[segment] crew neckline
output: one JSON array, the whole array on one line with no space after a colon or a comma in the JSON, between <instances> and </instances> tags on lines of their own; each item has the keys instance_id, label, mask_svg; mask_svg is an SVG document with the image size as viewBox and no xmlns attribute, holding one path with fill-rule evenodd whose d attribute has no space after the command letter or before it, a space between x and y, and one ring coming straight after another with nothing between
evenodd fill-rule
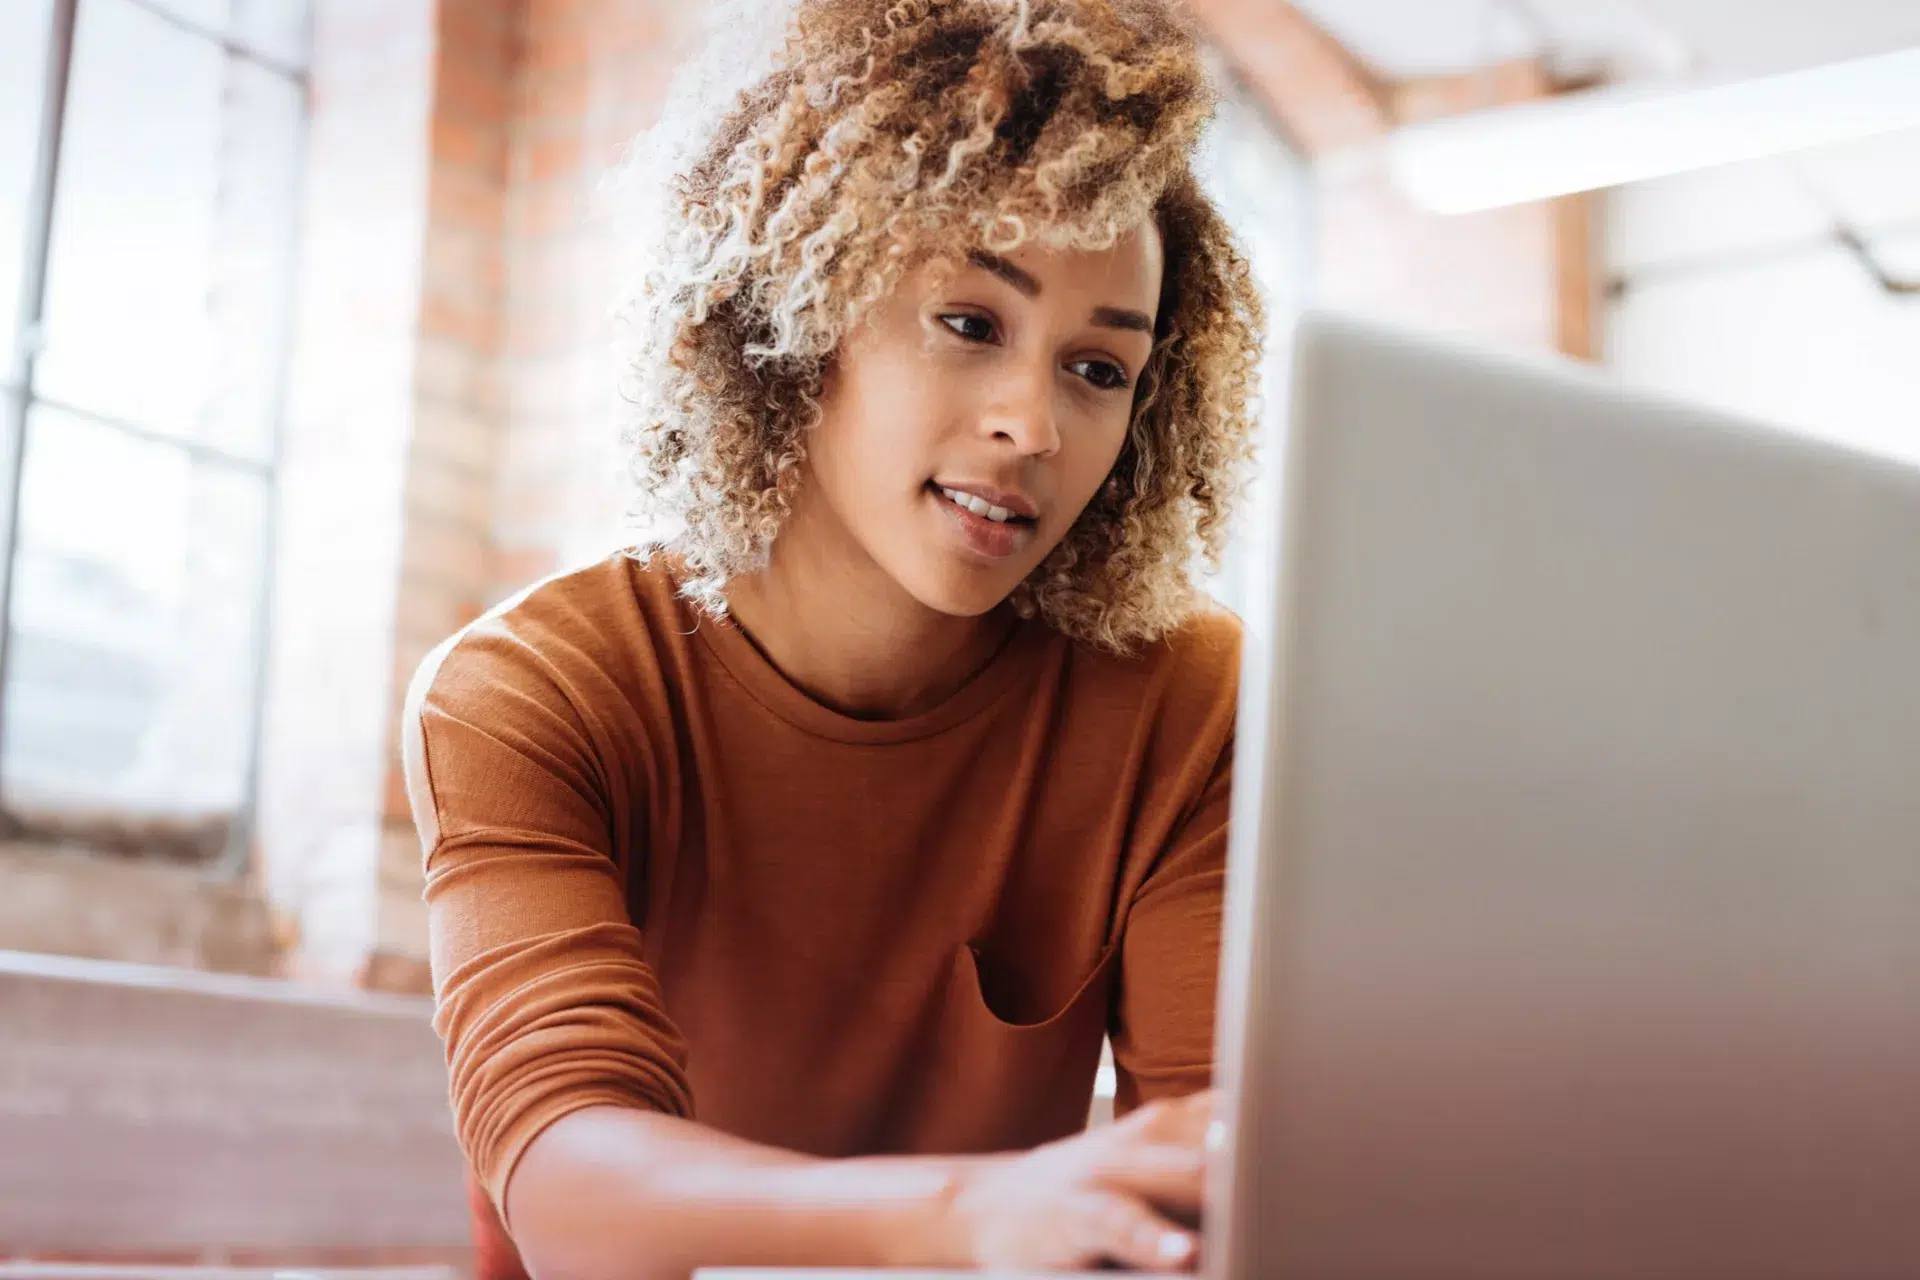
<instances>
[{"instance_id":1,"label":"crew neckline","mask_svg":"<svg viewBox=\"0 0 1920 1280\"><path fill-rule=\"evenodd\" d=\"M791 682L748 637L733 618L707 616L682 599L681 605L701 640L729 674L762 706L789 724L815 736L843 743L878 745L918 740L951 729L988 709L1034 669L1052 634L1045 624L1032 619L1017 619L1012 634L988 663L941 702L912 716L887 719L867 719L846 714L823 704Z\"/></svg>"}]
</instances>

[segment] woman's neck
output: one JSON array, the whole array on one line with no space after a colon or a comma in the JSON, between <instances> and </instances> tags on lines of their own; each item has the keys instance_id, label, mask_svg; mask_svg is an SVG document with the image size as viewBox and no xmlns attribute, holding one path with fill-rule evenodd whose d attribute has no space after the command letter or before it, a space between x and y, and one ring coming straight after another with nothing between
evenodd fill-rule
<instances>
[{"instance_id":1,"label":"woman's neck","mask_svg":"<svg viewBox=\"0 0 1920 1280\"><path fill-rule=\"evenodd\" d=\"M847 715L868 719L903 719L938 706L992 661L1018 625L1012 611L1003 606L978 617L957 617L935 611L916 600L867 555L850 545L826 546L814 529L788 526L775 544L766 569L731 580L726 593L731 613L749 639L786 679L821 703Z\"/></svg>"}]
</instances>

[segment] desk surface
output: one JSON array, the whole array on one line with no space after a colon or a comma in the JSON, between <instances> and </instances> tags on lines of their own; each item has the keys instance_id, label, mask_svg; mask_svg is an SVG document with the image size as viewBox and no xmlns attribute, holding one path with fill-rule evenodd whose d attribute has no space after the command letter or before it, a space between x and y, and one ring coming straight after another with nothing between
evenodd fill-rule
<instances>
[{"instance_id":1,"label":"desk surface","mask_svg":"<svg viewBox=\"0 0 1920 1280\"><path fill-rule=\"evenodd\" d=\"M695 1280L1110 1280L1114 1272L1047 1273L1035 1272L967 1272L845 1268L831 1269L760 1268L754 1269L706 1268L695 1272ZM1191 1274L1180 1276L1165 1274L1132 1272L1136 1280L1195 1280Z\"/></svg>"}]
</instances>

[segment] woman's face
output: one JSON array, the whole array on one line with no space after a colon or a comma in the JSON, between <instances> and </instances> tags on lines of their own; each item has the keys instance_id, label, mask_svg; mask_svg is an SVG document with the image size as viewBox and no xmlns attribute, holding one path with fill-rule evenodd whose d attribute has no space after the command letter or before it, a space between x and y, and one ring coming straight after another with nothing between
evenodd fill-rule
<instances>
[{"instance_id":1,"label":"woman's face","mask_svg":"<svg viewBox=\"0 0 1920 1280\"><path fill-rule=\"evenodd\" d=\"M949 615L976 617L1002 601L1059 542L1108 477L1127 436L1136 384L1149 354L1162 273L1158 230L1146 224L1103 252L1024 248L1003 259L978 254L963 271L936 290L930 271L911 276L844 342L822 386L822 418L808 442L808 474L795 517L826 524L924 606Z\"/></svg>"}]
</instances>

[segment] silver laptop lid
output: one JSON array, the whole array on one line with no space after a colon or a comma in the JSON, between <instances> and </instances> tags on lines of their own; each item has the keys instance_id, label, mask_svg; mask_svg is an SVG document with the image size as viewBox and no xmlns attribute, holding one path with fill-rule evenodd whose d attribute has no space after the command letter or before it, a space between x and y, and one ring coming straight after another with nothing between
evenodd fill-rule
<instances>
[{"instance_id":1,"label":"silver laptop lid","mask_svg":"<svg viewBox=\"0 0 1920 1280\"><path fill-rule=\"evenodd\" d=\"M1229 1277L1516 1278L1920 1277L1920 472L1629 393L1587 372L1466 353L1342 320L1311 318L1299 330L1276 615L1249 618L1222 1008L1222 1079L1240 1098L1226 1209L1210 1222L1209 1255Z\"/></svg>"}]
</instances>

